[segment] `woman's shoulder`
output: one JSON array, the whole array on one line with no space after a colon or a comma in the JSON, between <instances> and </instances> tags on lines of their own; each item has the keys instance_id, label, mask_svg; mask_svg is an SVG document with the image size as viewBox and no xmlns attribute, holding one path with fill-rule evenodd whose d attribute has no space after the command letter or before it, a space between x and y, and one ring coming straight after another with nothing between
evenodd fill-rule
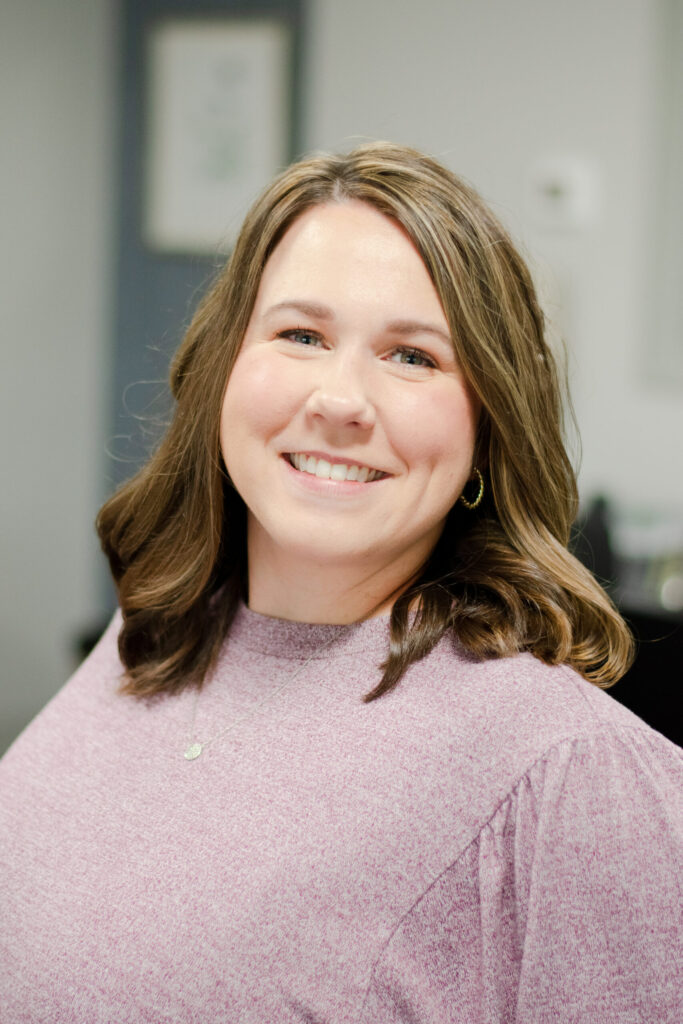
<instances>
[{"instance_id":1,"label":"woman's shoulder","mask_svg":"<svg viewBox=\"0 0 683 1024\"><path fill-rule=\"evenodd\" d=\"M30 752L50 744L57 738L63 738L66 742L70 736L77 742L76 738L90 732L95 710L101 707L103 715L107 713L106 706L116 703L118 691L123 672L123 668L118 651L118 636L122 622L121 612L117 609L95 646L69 679L57 692L14 742L3 759L3 768L26 750Z\"/></svg>"},{"instance_id":2,"label":"woman's shoulder","mask_svg":"<svg viewBox=\"0 0 683 1024\"><path fill-rule=\"evenodd\" d=\"M641 1020L680 1020L680 877L683 848L683 751L631 715L613 715L601 705L614 699L597 690L596 713L569 714L563 726L541 709L535 748L525 714L497 725L505 746L481 745L482 731L471 731L467 752L457 763L458 777L451 801L456 807L455 854L399 923L374 970L364 1020L384 1019L382 1001L389 977L408 963L430 956L430 975L440 977L437 991L447 992L450 978L472 979L472 1000L481 998L480 982L482 967L493 981L488 995L503 1002L491 1011L491 1019L508 1019L505 999L519 1008L520 1019L635 1020L634 1007L642 1008ZM492 719L497 715L497 683L511 686L525 678L542 692L544 686L570 686L583 698L584 683L569 673L531 664L522 656L497 663L490 679ZM496 728L489 723L489 737L496 740ZM464 787L466 799L456 800Z\"/></svg>"},{"instance_id":3,"label":"woman's shoulder","mask_svg":"<svg viewBox=\"0 0 683 1024\"><path fill-rule=\"evenodd\" d=\"M117 607L97 642L50 704L43 710L48 710L53 703L62 701L65 697L74 698L80 693L92 698L98 694L105 698L118 693L119 687L125 671L119 654L118 639L123 621L121 611Z\"/></svg>"},{"instance_id":4,"label":"woman's shoulder","mask_svg":"<svg viewBox=\"0 0 683 1024\"><path fill-rule=\"evenodd\" d=\"M641 743L680 763L683 758L683 751L622 705L606 691L589 682L567 665L547 665L529 653L494 659L478 659L465 650L461 643L445 636L429 656L410 668L404 684L427 694L436 720L441 719L449 732L455 730L470 747L505 753L505 757L516 766L519 775L556 747L583 741L605 745L630 741L632 735L637 734Z\"/></svg>"}]
</instances>

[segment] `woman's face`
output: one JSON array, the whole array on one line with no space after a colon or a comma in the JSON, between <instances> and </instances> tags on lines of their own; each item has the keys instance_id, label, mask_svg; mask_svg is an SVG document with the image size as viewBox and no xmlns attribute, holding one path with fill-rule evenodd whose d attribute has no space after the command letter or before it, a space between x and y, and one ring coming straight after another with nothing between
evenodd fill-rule
<instances>
[{"instance_id":1,"label":"woman's face","mask_svg":"<svg viewBox=\"0 0 683 1024\"><path fill-rule=\"evenodd\" d=\"M224 396L221 420L221 448L229 475L247 507L250 577L253 565L289 566L295 575L314 567L370 575L399 564L407 581L420 567L439 538L447 514L471 473L478 407L463 378L450 342L448 325L433 283L414 246L401 227L369 205L355 200L316 206L301 216L284 235L265 267L252 316Z\"/></svg>"}]
</instances>

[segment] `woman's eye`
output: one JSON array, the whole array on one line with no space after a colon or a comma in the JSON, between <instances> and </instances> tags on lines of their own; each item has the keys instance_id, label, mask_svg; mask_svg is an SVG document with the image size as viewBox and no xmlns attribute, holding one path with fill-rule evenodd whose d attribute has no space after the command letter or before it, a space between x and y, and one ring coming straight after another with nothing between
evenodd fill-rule
<instances>
[{"instance_id":1,"label":"woman's eye","mask_svg":"<svg viewBox=\"0 0 683 1024\"><path fill-rule=\"evenodd\" d=\"M402 347L395 349L391 356L392 361L405 365L436 368L436 362L422 350L408 347Z\"/></svg>"},{"instance_id":2,"label":"woman's eye","mask_svg":"<svg viewBox=\"0 0 683 1024\"><path fill-rule=\"evenodd\" d=\"M277 337L292 341L305 346L315 346L321 344L322 340L320 335L313 331L305 329L289 329L278 333Z\"/></svg>"}]
</instances>

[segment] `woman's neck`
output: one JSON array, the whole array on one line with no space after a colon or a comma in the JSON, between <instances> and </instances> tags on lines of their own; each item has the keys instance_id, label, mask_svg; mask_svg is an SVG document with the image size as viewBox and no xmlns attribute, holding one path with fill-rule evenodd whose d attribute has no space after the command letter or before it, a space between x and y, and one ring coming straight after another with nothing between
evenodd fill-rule
<instances>
[{"instance_id":1,"label":"woman's neck","mask_svg":"<svg viewBox=\"0 0 683 1024\"><path fill-rule=\"evenodd\" d=\"M414 575L409 577L395 563L385 570L361 574L349 568L324 565L279 566L271 563L267 566L257 562L249 567L248 606L252 611L271 617L315 624L347 624L389 613L396 598L413 583Z\"/></svg>"}]
</instances>

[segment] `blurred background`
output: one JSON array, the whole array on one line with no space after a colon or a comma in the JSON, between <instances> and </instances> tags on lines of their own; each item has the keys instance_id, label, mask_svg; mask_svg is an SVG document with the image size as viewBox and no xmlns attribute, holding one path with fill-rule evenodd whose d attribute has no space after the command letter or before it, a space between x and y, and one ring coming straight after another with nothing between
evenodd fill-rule
<instances>
[{"instance_id":1,"label":"blurred background","mask_svg":"<svg viewBox=\"0 0 683 1024\"><path fill-rule=\"evenodd\" d=\"M276 0L236 4L214 0L4 0L0 13L1 240L0 307L2 466L0 509L0 752L65 681L113 608L113 595L92 523L100 504L139 463L168 407L165 388L168 365L200 293L247 207L273 169L312 149L346 150L366 139L388 139L428 150L475 185L519 240L533 267L548 315L566 344L582 449L575 445L583 507L577 549L613 592L642 640L638 673L610 692L674 738L674 701L682 676L683 536L683 0L419 0ZM203 183L175 181L174 135L214 140L225 127L225 147L208 153ZM212 28L195 39L199 63L217 71L210 84L193 81L191 27ZM199 212L203 195L211 212L196 229L175 217L183 203ZM197 100L181 111L183 94Z\"/></svg>"}]
</instances>

